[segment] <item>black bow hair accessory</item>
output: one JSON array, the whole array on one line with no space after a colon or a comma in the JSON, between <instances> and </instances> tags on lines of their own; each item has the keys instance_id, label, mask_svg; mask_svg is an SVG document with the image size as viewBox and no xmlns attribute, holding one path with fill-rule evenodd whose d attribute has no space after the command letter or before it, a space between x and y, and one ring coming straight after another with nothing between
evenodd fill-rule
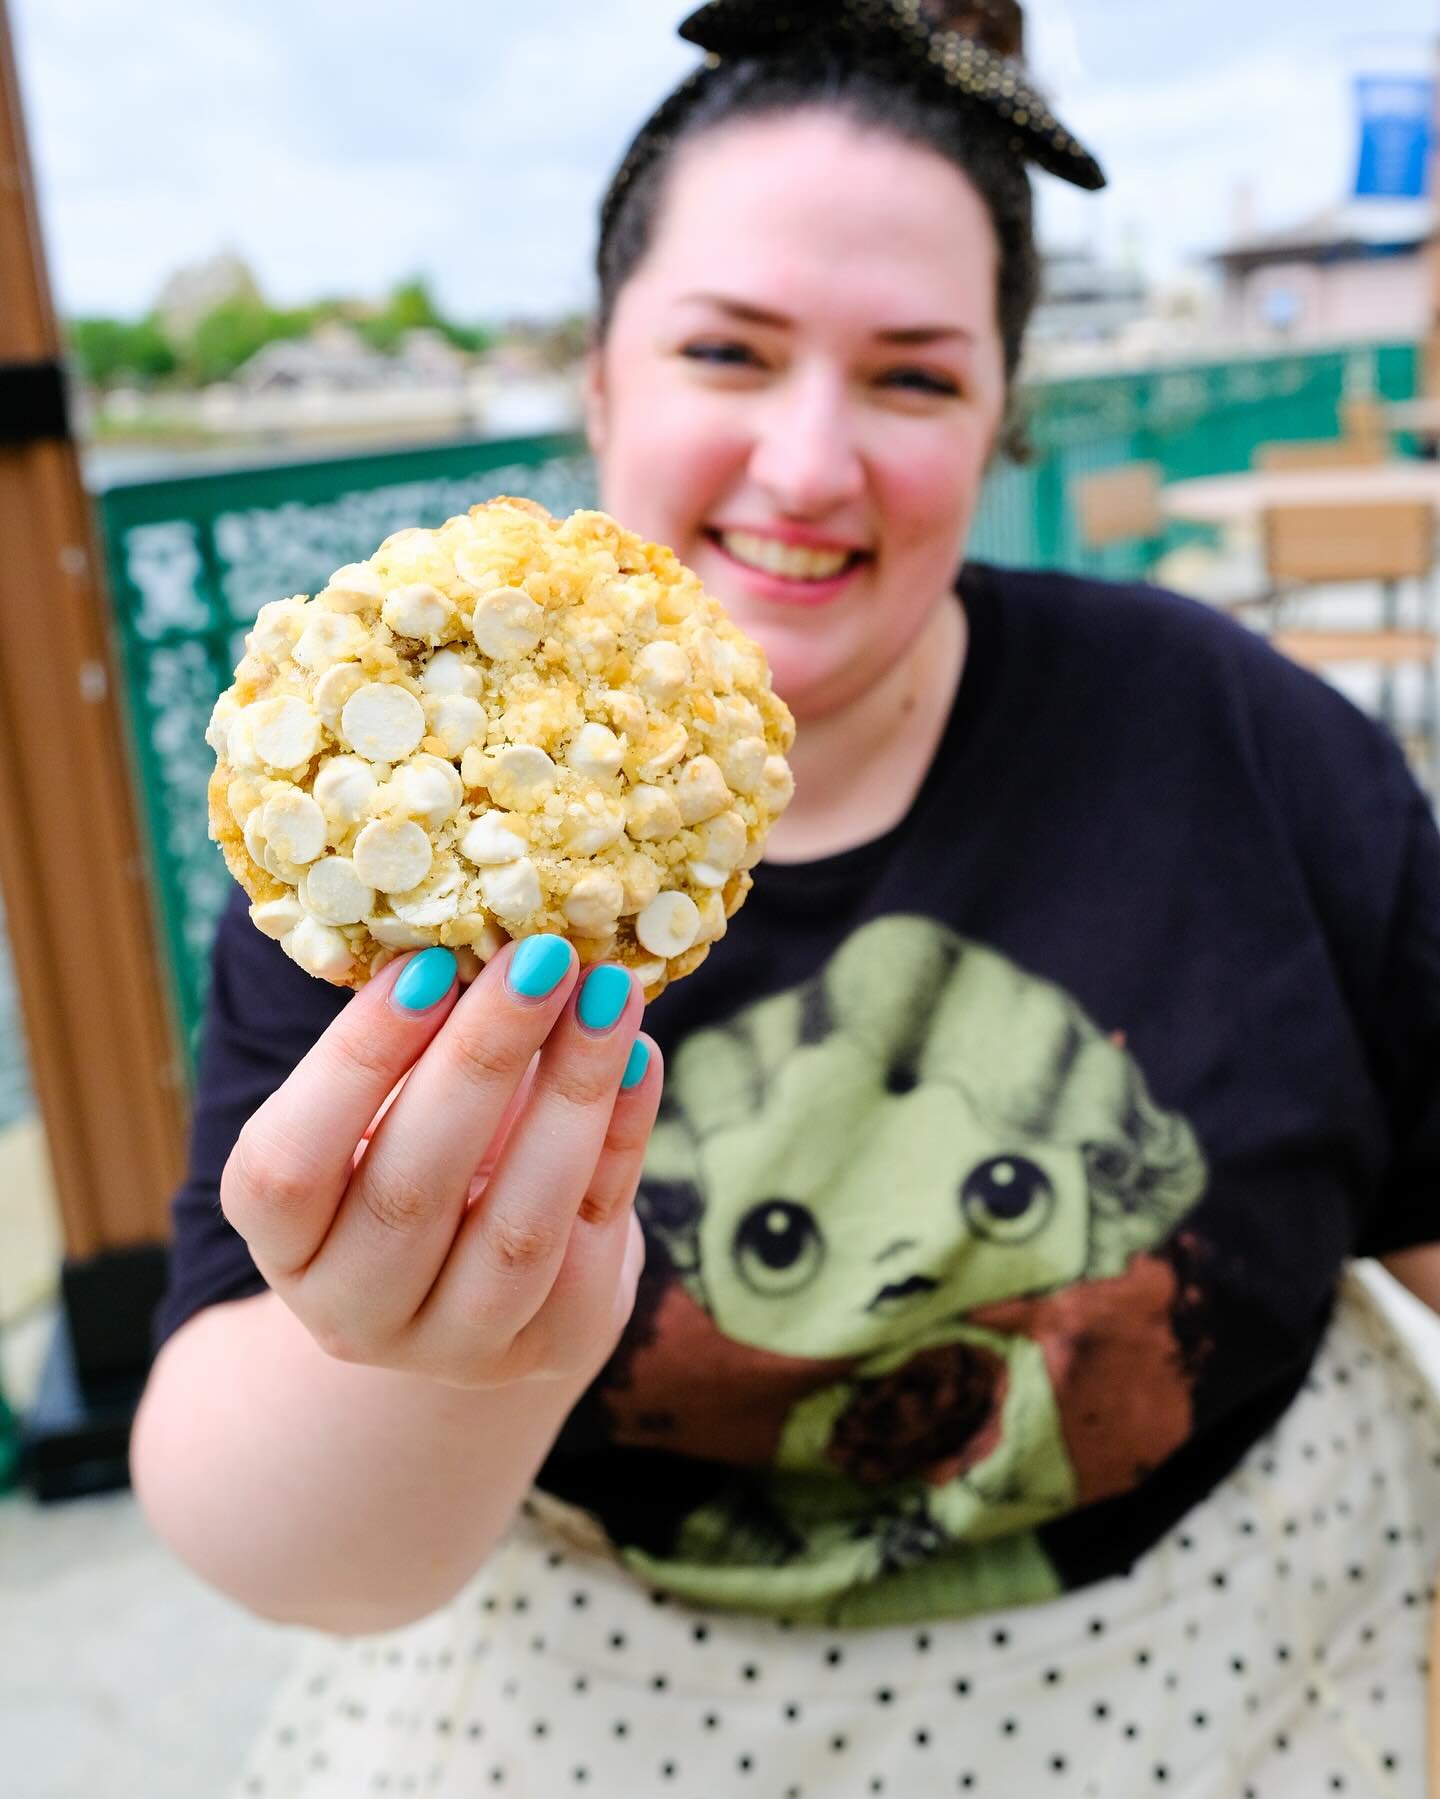
<instances>
[{"instance_id":1,"label":"black bow hair accessory","mask_svg":"<svg viewBox=\"0 0 1440 1799\"><path fill-rule=\"evenodd\" d=\"M1060 122L1027 77L1018 55L1000 53L976 36L935 23L921 0L710 0L682 22L680 36L704 50L713 61L802 49L815 39L850 41L858 51L914 69L929 69L943 86L984 106L1007 128L1014 151L1048 172L1083 189L1098 190L1107 184L1099 163ZM983 0L969 10L980 23L988 10ZM1019 50L1019 28L1014 29L1013 48Z\"/></svg>"}]
</instances>

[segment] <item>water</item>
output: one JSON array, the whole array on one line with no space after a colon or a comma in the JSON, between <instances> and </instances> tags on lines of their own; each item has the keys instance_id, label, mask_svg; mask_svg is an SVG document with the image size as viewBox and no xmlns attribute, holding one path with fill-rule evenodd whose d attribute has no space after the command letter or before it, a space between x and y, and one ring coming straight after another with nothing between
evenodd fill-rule
<instances>
[{"instance_id":1,"label":"water","mask_svg":"<svg viewBox=\"0 0 1440 1799\"><path fill-rule=\"evenodd\" d=\"M33 1104L26 1065L23 1030L12 964L5 934L3 908L0 908L0 1129L30 1114Z\"/></svg>"}]
</instances>

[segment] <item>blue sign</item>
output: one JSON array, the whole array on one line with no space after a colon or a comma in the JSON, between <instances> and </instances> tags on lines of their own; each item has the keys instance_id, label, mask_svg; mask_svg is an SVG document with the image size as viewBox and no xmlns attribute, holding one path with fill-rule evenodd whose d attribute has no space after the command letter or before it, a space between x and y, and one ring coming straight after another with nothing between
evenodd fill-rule
<instances>
[{"instance_id":1,"label":"blue sign","mask_svg":"<svg viewBox=\"0 0 1440 1799\"><path fill-rule=\"evenodd\" d=\"M1361 124L1361 148L1355 188L1356 198L1421 199L1428 193L1430 164L1434 147L1435 83L1427 77L1397 75L1392 77L1362 77L1356 82Z\"/></svg>"}]
</instances>

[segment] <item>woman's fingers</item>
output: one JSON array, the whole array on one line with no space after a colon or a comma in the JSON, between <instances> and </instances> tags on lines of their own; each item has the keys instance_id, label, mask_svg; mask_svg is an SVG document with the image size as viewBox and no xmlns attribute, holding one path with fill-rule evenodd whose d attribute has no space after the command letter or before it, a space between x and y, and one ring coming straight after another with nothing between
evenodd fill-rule
<instances>
[{"instance_id":1,"label":"woman's fingers","mask_svg":"<svg viewBox=\"0 0 1440 1799\"><path fill-rule=\"evenodd\" d=\"M565 1007L576 981L572 946L556 936L538 936L502 950L456 1003L442 1031L433 1037L374 1132L318 1256L300 1273L291 1302L329 1338L344 1338L351 1354L378 1350L407 1326L427 1295L453 1243L474 1174L501 1125L533 1059Z\"/></svg>"},{"instance_id":2,"label":"woman's fingers","mask_svg":"<svg viewBox=\"0 0 1440 1799\"><path fill-rule=\"evenodd\" d=\"M248 1244L262 1272L289 1272L305 1265L323 1242L350 1177L356 1148L380 1107L451 1014L456 998L455 959L449 950L431 949L409 957L384 970L349 1002L280 1088L258 1108L243 1129L222 1177L221 1196L225 1215Z\"/></svg>"},{"instance_id":3,"label":"woman's fingers","mask_svg":"<svg viewBox=\"0 0 1440 1799\"><path fill-rule=\"evenodd\" d=\"M627 971L607 965L590 971L544 1045L528 1102L482 1195L469 1209L444 1268L416 1320L416 1345L424 1361L450 1359L465 1339L501 1348L519 1334L545 1303L565 1260L578 1214L587 1197L618 1114L652 1107L658 1083L646 1083L617 1099L644 1006L638 985Z\"/></svg>"},{"instance_id":4,"label":"woman's fingers","mask_svg":"<svg viewBox=\"0 0 1440 1799\"><path fill-rule=\"evenodd\" d=\"M542 1309L517 1337L512 1353L515 1366L530 1376L573 1372L577 1365L609 1353L631 1313L644 1257L644 1238L632 1207L664 1082L659 1053L647 1038L636 1039L648 1056L646 1069L633 1087L620 1093L601 1154L576 1218L564 1259Z\"/></svg>"}]
</instances>

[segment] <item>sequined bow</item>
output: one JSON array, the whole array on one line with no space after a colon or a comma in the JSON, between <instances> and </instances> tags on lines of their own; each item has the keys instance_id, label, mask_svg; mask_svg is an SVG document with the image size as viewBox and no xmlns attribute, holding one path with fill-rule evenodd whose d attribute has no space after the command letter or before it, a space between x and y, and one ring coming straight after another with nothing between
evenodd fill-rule
<instances>
[{"instance_id":1,"label":"sequined bow","mask_svg":"<svg viewBox=\"0 0 1440 1799\"><path fill-rule=\"evenodd\" d=\"M1080 187L1093 190L1105 186L1106 178L1096 159L1057 120L1016 59L998 53L973 37L932 24L920 0L709 0L683 22L679 35L718 58L767 54L839 32L879 52L900 53L930 67L946 86L984 105L1009 127L1016 150L1049 172Z\"/></svg>"}]
</instances>

